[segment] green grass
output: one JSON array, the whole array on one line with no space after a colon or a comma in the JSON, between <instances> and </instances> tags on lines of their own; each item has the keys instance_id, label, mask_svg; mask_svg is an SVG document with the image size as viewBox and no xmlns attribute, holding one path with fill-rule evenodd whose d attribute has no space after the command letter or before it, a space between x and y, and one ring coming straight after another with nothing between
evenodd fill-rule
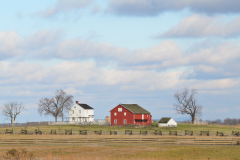
<instances>
[{"instance_id":1,"label":"green grass","mask_svg":"<svg viewBox=\"0 0 240 160\"><path fill-rule=\"evenodd\" d=\"M101 126L97 125L85 126L70 125L54 126L43 126L35 127L31 126L27 127L16 127L0 128L0 133L5 133L6 129L13 129L14 133L15 134L19 134L21 131L21 129L27 129L29 134L30 133L34 133L36 128L37 129L41 130L44 134L50 134L51 130L56 130L58 135L59 134L64 134L66 129L70 130L71 129L73 130L73 134L79 134L79 130L87 130L89 135L94 134L95 129L96 130L102 130L103 134L105 135L109 134L109 131L112 130L117 131L119 135L124 134L126 129L131 130L132 130L135 135L139 134L140 130L147 130L150 135L154 133L155 130L160 130L162 131L164 135L169 135L168 134L170 130L178 131L178 135L184 135L186 129L194 132L194 135L199 135L200 131L210 131L210 135L215 135L217 131L222 132L226 135L231 135L232 131L240 131L240 127L238 126L217 125L203 125L183 124L178 124L178 128L161 128L154 126L155 125L157 125L156 122L153 126L141 126L143 127L138 126L132 127L134 126Z\"/></svg>"}]
</instances>

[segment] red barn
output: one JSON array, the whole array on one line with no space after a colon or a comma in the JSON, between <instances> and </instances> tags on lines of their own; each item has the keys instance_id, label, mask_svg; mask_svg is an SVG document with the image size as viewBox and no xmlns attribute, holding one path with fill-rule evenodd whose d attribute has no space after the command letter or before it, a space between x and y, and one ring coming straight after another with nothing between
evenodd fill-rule
<instances>
[{"instance_id":1,"label":"red barn","mask_svg":"<svg viewBox=\"0 0 240 160\"><path fill-rule=\"evenodd\" d=\"M152 122L152 117L149 111L148 111L136 104L120 104L114 108L110 111L111 123L111 125L124 125L128 124L143 125L150 125Z\"/></svg>"}]
</instances>

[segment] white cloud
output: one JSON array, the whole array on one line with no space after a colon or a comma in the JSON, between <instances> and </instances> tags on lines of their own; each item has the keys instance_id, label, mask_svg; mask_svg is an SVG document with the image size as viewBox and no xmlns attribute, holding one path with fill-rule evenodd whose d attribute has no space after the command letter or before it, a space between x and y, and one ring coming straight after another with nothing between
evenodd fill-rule
<instances>
[{"instance_id":1,"label":"white cloud","mask_svg":"<svg viewBox=\"0 0 240 160\"><path fill-rule=\"evenodd\" d=\"M169 90L181 88L187 86L200 89L221 89L239 87L240 80L236 79L229 79L207 80L185 79L181 79L181 77L184 73L184 71L174 71L162 73L146 70L115 70L117 69L107 70L97 67L94 62L73 62L68 61L48 67L34 64L23 63L3 62L0 63L1 68L5 68L4 71L0 70L0 85L4 84L4 88L8 87L8 91L3 94L9 95L7 94L18 96L34 96L35 84L45 84L45 89L62 87L73 94L83 94L83 92L76 88L85 86L112 87L119 87L123 90L140 91ZM22 69L27 71L19 73ZM23 86L25 90L19 90ZM15 87L11 86L13 83ZM6 73L12 73L7 75ZM59 84L55 86L54 84Z\"/></svg>"},{"instance_id":2,"label":"white cloud","mask_svg":"<svg viewBox=\"0 0 240 160\"><path fill-rule=\"evenodd\" d=\"M190 78L200 78L200 74L204 78L207 74L208 78L212 77L219 78L235 78L240 75L238 71L240 68L238 61L240 58L240 47L238 41L232 42L226 42L211 44L211 41L205 41L191 45L188 50L183 50L179 44L174 41L164 41L155 46L145 49L136 49L131 51L126 48L114 46L108 43L100 42L93 42L89 40L85 40L78 38L67 40L63 39L63 31L47 31L41 30L35 34L25 37L24 39L19 37L15 32L2 32L1 40L2 46L0 46L1 50L0 58L3 60L10 59L27 60L36 60L40 61L56 59L61 61L72 60L85 61L90 59L96 63L98 67L101 66L107 68L110 70L114 69L128 71L128 70L137 71L141 70L152 71L162 71L167 70L178 71L180 67L184 67L182 77L193 76ZM35 75L31 74L37 69L43 67L36 64L30 67L23 63L18 66L19 71L16 75L27 73L30 75L25 77L25 80L30 80L33 75L35 80L42 81L43 75L47 75L47 73L52 71L47 68L39 74ZM66 66L70 67L76 62L73 62L63 66L55 66L56 70L53 74L57 73L60 67L63 72L66 70ZM3 65L4 61L0 65L2 65L2 71L4 76L10 75L14 72L5 72L5 67L9 64ZM8 81L12 83L19 82L20 80L18 77L14 79L8 79ZM63 76L58 78L63 82L68 78ZM96 65L94 64L85 64L85 68L90 65ZM4 37L10 37L5 42ZM194 74L187 73L186 70L188 70ZM90 75L87 75L81 78L86 78ZM114 80L110 83L115 84L115 80ZM68 75L68 71L66 71L66 75ZM15 64L11 67L14 68ZM3 80L1 83L5 83Z\"/></svg>"},{"instance_id":3,"label":"white cloud","mask_svg":"<svg viewBox=\"0 0 240 160\"><path fill-rule=\"evenodd\" d=\"M196 69L204 72L216 72L216 69L214 67L210 66L202 65L200 65L196 67Z\"/></svg>"},{"instance_id":4,"label":"white cloud","mask_svg":"<svg viewBox=\"0 0 240 160\"><path fill-rule=\"evenodd\" d=\"M163 41L163 42L156 46L148 48L149 49L144 50L140 49L137 49L131 54L130 59L125 59L127 60L134 64L134 63L155 62L159 62L164 61L170 59L178 58L180 57L182 53L182 49L181 48L176 42L172 41Z\"/></svg>"},{"instance_id":5,"label":"white cloud","mask_svg":"<svg viewBox=\"0 0 240 160\"><path fill-rule=\"evenodd\" d=\"M63 40L63 31L40 30L36 33L32 35L28 36L24 38L20 38L16 32L0 32L0 44L2 44L0 47L0 59L3 59L11 57L20 58L45 59L59 58L60 59L82 59L97 58L101 59L102 58L107 59L118 58L122 56L129 51L127 48L117 47L108 43L102 42L93 42L89 40L86 40L78 38L67 40Z\"/></svg>"},{"instance_id":6,"label":"white cloud","mask_svg":"<svg viewBox=\"0 0 240 160\"><path fill-rule=\"evenodd\" d=\"M7 31L5 32L0 32L0 59L3 58L8 58L8 57L16 55L17 56L20 52L21 54L21 50L19 50L18 46L20 42L20 38L16 32L12 31Z\"/></svg>"},{"instance_id":7,"label":"white cloud","mask_svg":"<svg viewBox=\"0 0 240 160\"><path fill-rule=\"evenodd\" d=\"M52 7L48 8L43 11L42 10L42 15L45 17L50 17L60 12L61 12L65 13L70 11L72 10L81 9L88 6L92 4L93 0L57 0L57 2L54 7Z\"/></svg>"},{"instance_id":8,"label":"white cloud","mask_svg":"<svg viewBox=\"0 0 240 160\"><path fill-rule=\"evenodd\" d=\"M158 36L159 38L164 37L201 37L210 36L229 37L234 37L239 36L240 32L240 17L238 17L230 22L224 23L222 18L218 17L209 17L201 15L193 15L182 19L179 23L179 24L173 27L166 32L161 35Z\"/></svg>"}]
</instances>

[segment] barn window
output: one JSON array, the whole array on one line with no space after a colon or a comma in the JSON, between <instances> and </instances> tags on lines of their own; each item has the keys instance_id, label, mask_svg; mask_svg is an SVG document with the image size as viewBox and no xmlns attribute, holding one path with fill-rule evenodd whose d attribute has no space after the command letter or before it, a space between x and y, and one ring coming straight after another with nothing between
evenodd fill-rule
<instances>
[{"instance_id":1,"label":"barn window","mask_svg":"<svg viewBox=\"0 0 240 160\"><path fill-rule=\"evenodd\" d=\"M72 114L74 114L74 110L72 110Z\"/></svg>"},{"instance_id":2,"label":"barn window","mask_svg":"<svg viewBox=\"0 0 240 160\"><path fill-rule=\"evenodd\" d=\"M115 116L118 114L115 112L114 115Z\"/></svg>"},{"instance_id":3,"label":"barn window","mask_svg":"<svg viewBox=\"0 0 240 160\"><path fill-rule=\"evenodd\" d=\"M128 123L127 122L126 118L125 120L124 118L124 124Z\"/></svg>"},{"instance_id":4,"label":"barn window","mask_svg":"<svg viewBox=\"0 0 240 160\"><path fill-rule=\"evenodd\" d=\"M147 116L148 118L148 115Z\"/></svg>"},{"instance_id":5,"label":"barn window","mask_svg":"<svg viewBox=\"0 0 240 160\"><path fill-rule=\"evenodd\" d=\"M126 116L126 112L124 112L124 116Z\"/></svg>"},{"instance_id":6,"label":"barn window","mask_svg":"<svg viewBox=\"0 0 240 160\"><path fill-rule=\"evenodd\" d=\"M118 108L118 112L122 112L122 108Z\"/></svg>"},{"instance_id":7,"label":"barn window","mask_svg":"<svg viewBox=\"0 0 240 160\"><path fill-rule=\"evenodd\" d=\"M117 120L115 118L114 123L117 124Z\"/></svg>"}]
</instances>

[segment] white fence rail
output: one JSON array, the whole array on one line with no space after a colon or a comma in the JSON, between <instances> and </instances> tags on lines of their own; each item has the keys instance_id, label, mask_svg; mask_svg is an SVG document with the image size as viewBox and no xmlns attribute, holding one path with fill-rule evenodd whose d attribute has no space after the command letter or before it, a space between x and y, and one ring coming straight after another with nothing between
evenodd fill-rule
<instances>
[{"instance_id":1,"label":"white fence rail","mask_svg":"<svg viewBox=\"0 0 240 160\"><path fill-rule=\"evenodd\" d=\"M96 120L92 122L48 122L48 125L110 125L110 123L108 123L104 120Z\"/></svg>"}]
</instances>

